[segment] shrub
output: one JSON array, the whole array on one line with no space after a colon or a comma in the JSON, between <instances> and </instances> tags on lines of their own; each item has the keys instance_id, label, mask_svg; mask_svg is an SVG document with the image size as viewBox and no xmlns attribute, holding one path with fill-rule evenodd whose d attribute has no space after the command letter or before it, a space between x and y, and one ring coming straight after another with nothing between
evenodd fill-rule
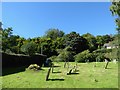
<instances>
[{"instance_id":1,"label":"shrub","mask_svg":"<svg viewBox=\"0 0 120 90\"><path fill-rule=\"evenodd\" d=\"M96 58L97 61L100 62L104 61L105 57L104 53L99 53Z\"/></svg>"},{"instance_id":2,"label":"shrub","mask_svg":"<svg viewBox=\"0 0 120 90\"><path fill-rule=\"evenodd\" d=\"M30 55L34 55L37 48L35 47L37 47L35 43L33 42L29 42L21 46L21 51L25 53L26 54Z\"/></svg>"},{"instance_id":3,"label":"shrub","mask_svg":"<svg viewBox=\"0 0 120 90\"><path fill-rule=\"evenodd\" d=\"M10 54L14 54L10 49L6 49L5 53Z\"/></svg>"},{"instance_id":4,"label":"shrub","mask_svg":"<svg viewBox=\"0 0 120 90\"><path fill-rule=\"evenodd\" d=\"M50 59L54 62L58 61L56 60L57 58L57 56L51 56Z\"/></svg>"},{"instance_id":5,"label":"shrub","mask_svg":"<svg viewBox=\"0 0 120 90\"><path fill-rule=\"evenodd\" d=\"M76 62L84 62L89 59L91 58L91 54L89 52L91 51L88 50L86 50L82 52L77 54L77 55L74 56Z\"/></svg>"},{"instance_id":6,"label":"shrub","mask_svg":"<svg viewBox=\"0 0 120 90\"><path fill-rule=\"evenodd\" d=\"M60 62L65 61L74 61L74 59L72 53L69 51L64 51L62 52L58 55L56 59L58 61L62 61Z\"/></svg>"},{"instance_id":7,"label":"shrub","mask_svg":"<svg viewBox=\"0 0 120 90\"><path fill-rule=\"evenodd\" d=\"M40 70L41 67L39 65L35 64L31 64L26 70L34 70L35 71Z\"/></svg>"}]
</instances>

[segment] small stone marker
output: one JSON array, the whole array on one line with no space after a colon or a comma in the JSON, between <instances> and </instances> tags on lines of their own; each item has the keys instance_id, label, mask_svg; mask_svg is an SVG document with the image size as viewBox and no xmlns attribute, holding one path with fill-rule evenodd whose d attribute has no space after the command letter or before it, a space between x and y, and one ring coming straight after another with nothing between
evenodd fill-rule
<instances>
[{"instance_id":1,"label":"small stone marker","mask_svg":"<svg viewBox=\"0 0 120 90\"><path fill-rule=\"evenodd\" d=\"M115 58L113 61L113 63L115 63L116 65L117 62Z\"/></svg>"},{"instance_id":2,"label":"small stone marker","mask_svg":"<svg viewBox=\"0 0 120 90\"><path fill-rule=\"evenodd\" d=\"M47 76L46 77L46 81L50 80L48 79L50 74L51 68L51 66L48 70Z\"/></svg>"},{"instance_id":3,"label":"small stone marker","mask_svg":"<svg viewBox=\"0 0 120 90\"><path fill-rule=\"evenodd\" d=\"M106 63L105 68L106 70L109 62L109 59L107 58L106 57L105 61Z\"/></svg>"},{"instance_id":4,"label":"small stone marker","mask_svg":"<svg viewBox=\"0 0 120 90\"><path fill-rule=\"evenodd\" d=\"M54 67L52 64L52 72L53 74Z\"/></svg>"},{"instance_id":5,"label":"small stone marker","mask_svg":"<svg viewBox=\"0 0 120 90\"><path fill-rule=\"evenodd\" d=\"M65 69L67 64L69 69L69 62L68 61L64 63L64 67Z\"/></svg>"},{"instance_id":6,"label":"small stone marker","mask_svg":"<svg viewBox=\"0 0 120 90\"><path fill-rule=\"evenodd\" d=\"M71 68L67 74L68 75L73 73L71 72L76 72L77 70L77 66L73 66L75 67Z\"/></svg>"}]
</instances>

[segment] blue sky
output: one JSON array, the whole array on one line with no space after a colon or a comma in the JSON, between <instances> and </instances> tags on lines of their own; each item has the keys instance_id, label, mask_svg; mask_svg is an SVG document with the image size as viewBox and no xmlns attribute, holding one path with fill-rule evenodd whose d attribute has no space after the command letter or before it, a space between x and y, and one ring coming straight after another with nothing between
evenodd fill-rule
<instances>
[{"instance_id":1,"label":"blue sky","mask_svg":"<svg viewBox=\"0 0 120 90\"><path fill-rule=\"evenodd\" d=\"M114 22L114 18L109 10L109 8L111 4L110 2L74 2L76 3L70 2L57 2L59 3L51 2L44 3L42 2L3 2L2 5L2 20L4 28L8 27L12 27L13 29L13 34L16 34L26 38L31 38L36 37L43 36L48 29L51 28L57 28L64 31L67 34L71 32L71 31L75 31L81 35L86 33L88 32L96 36L96 35L115 34L116 32L115 30L116 26Z\"/></svg>"}]
</instances>

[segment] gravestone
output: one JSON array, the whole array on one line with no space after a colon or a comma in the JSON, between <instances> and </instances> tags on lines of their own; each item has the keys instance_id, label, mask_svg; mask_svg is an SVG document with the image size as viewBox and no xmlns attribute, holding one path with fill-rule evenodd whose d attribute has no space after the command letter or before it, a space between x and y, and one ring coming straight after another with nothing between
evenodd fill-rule
<instances>
[{"instance_id":1,"label":"gravestone","mask_svg":"<svg viewBox=\"0 0 120 90\"><path fill-rule=\"evenodd\" d=\"M77 63L76 66L75 66L69 70L69 73L68 71L67 75L72 74L72 73L77 71Z\"/></svg>"},{"instance_id":2,"label":"gravestone","mask_svg":"<svg viewBox=\"0 0 120 90\"><path fill-rule=\"evenodd\" d=\"M52 74L54 69L54 64L52 62L51 68L52 66Z\"/></svg>"},{"instance_id":3,"label":"gravestone","mask_svg":"<svg viewBox=\"0 0 120 90\"><path fill-rule=\"evenodd\" d=\"M109 58L105 58L106 66L105 64L105 68L106 70L109 63L110 59Z\"/></svg>"},{"instance_id":4,"label":"gravestone","mask_svg":"<svg viewBox=\"0 0 120 90\"><path fill-rule=\"evenodd\" d=\"M115 60L114 58L113 63L115 63L116 65L117 61L116 58Z\"/></svg>"},{"instance_id":5,"label":"gravestone","mask_svg":"<svg viewBox=\"0 0 120 90\"><path fill-rule=\"evenodd\" d=\"M48 58L47 58L45 62L44 63L45 68L46 67L50 67L52 64L52 60Z\"/></svg>"},{"instance_id":6,"label":"gravestone","mask_svg":"<svg viewBox=\"0 0 120 90\"><path fill-rule=\"evenodd\" d=\"M69 68L69 62L67 61L65 61L64 66L65 69L67 64L68 67L66 68Z\"/></svg>"}]
</instances>

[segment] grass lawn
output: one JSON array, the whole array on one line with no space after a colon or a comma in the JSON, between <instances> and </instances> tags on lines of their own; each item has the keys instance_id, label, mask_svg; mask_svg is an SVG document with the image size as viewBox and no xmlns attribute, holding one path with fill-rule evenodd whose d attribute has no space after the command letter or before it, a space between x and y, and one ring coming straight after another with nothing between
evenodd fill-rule
<instances>
[{"instance_id":1,"label":"grass lawn","mask_svg":"<svg viewBox=\"0 0 120 90\"><path fill-rule=\"evenodd\" d=\"M96 63L78 63L78 72L70 75L67 75L67 68L63 68L64 63L62 62L56 63L55 61L54 65L57 67L54 67L54 73L51 72L49 78L51 80L47 81L46 82L46 77L48 69L43 67L42 70L34 72L35 71L25 71L19 72L12 74L6 75L0 78L2 78L2 83L3 81L2 88L118 88L118 64L116 64L112 62L109 63L108 68L109 69L104 69L105 63L106 62L101 62L97 63L97 65L95 68L94 65ZM70 67L74 66L76 64L73 62L68 64L70 64Z\"/></svg>"}]
</instances>

